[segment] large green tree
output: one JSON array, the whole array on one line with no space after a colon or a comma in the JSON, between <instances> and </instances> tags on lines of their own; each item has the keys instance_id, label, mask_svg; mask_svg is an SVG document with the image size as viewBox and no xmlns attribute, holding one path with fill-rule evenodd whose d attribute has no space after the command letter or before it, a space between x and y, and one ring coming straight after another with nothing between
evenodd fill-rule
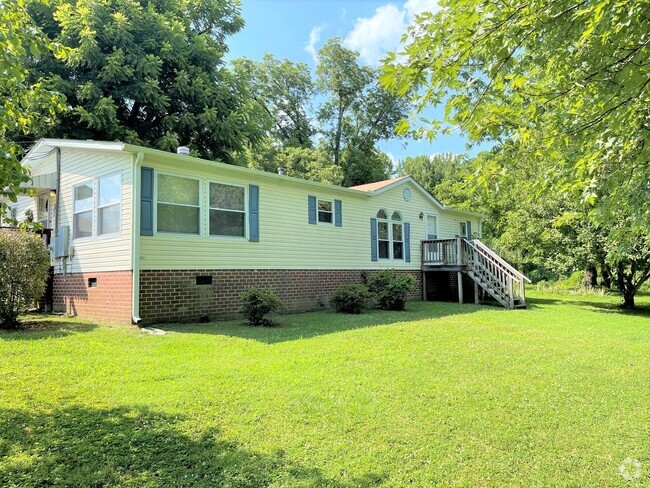
<instances>
[{"instance_id":1,"label":"large green tree","mask_svg":"<svg viewBox=\"0 0 650 488\"><path fill-rule=\"evenodd\" d=\"M288 60L281 61L270 54L265 54L261 62L257 62L244 58L235 60L234 66L241 79L246 79L249 97L262 109L265 117L269 135L283 147L298 147L309 148L313 146L312 138L315 130L312 124L311 113L311 106L315 92L314 83L308 66L303 63L294 63Z\"/></svg>"},{"instance_id":2,"label":"large green tree","mask_svg":"<svg viewBox=\"0 0 650 488\"><path fill-rule=\"evenodd\" d=\"M350 186L388 177L392 168L392 164L387 164L387 156L377 149L376 145L378 141L396 137L395 128L399 120L407 115L409 108L409 99L403 95L396 95L384 89L378 82L379 73L373 69L359 64L359 54L342 46L340 39L334 38L327 41L318 54L317 78L316 83L325 100L318 110L318 119L321 124L321 131L332 154L334 165L342 167L344 172L343 186Z\"/></svg>"},{"instance_id":3,"label":"large green tree","mask_svg":"<svg viewBox=\"0 0 650 488\"><path fill-rule=\"evenodd\" d=\"M30 82L28 72L25 67L28 60L34 60L48 53L60 59L64 57L65 51L59 46L50 42L36 27L26 8L24 0L5 0L0 10L0 196L15 202L20 183L27 180L26 170L21 165L19 159L22 154L24 142L31 140L30 134L51 122L57 111L63 108L61 98L41 84ZM4 199L0 197L0 216L4 216L7 206Z\"/></svg>"},{"instance_id":4,"label":"large green tree","mask_svg":"<svg viewBox=\"0 0 650 488\"><path fill-rule=\"evenodd\" d=\"M259 136L258 127L250 121L250 107L242 93L241 81L223 66L223 57L227 49L224 38L239 31L243 24L237 0L218 0L207 2L200 0L108 0L100 2L93 0L61 0L49 6L38 3L31 6L32 16L51 39L68 47L71 53L64 62L47 55L30 66L32 78L64 94L69 108L61 117L57 125L41 133L48 136L120 140L171 150L182 144L189 145L197 155L212 159L230 160L230 153Z\"/></svg>"},{"instance_id":5,"label":"large green tree","mask_svg":"<svg viewBox=\"0 0 650 488\"><path fill-rule=\"evenodd\" d=\"M434 192L437 196L436 187L444 182L447 185L453 183L456 179L463 157L460 155L452 153L438 153L430 155L425 155L409 156L399 161L396 170L397 174L401 176L409 175L412 176L430 192Z\"/></svg>"},{"instance_id":6,"label":"large green tree","mask_svg":"<svg viewBox=\"0 0 650 488\"><path fill-rule=\"evenodd\" d=\"M533 179L546 194L570 199L573 206L586 205L589 227L596 229L604 236L608 262L617 272L625 306L634 306L634 292L650 277L648 236L650 232L650 164L650 41L648 27L650 4L644 1L621 2L610 0L587 2L564 0L549 3L540 0L507 4L481 0L441 0L439 12L420 15L406 39L402 57L391 56L384 68L383 83L398 93L412 92L419 109L432 104L443 104L445 117L429 126L409 128L434 135L444 123L459 127L475 142L488 140L515 145L515 154L505 162L504 171L510 171L522 161L543 161ZM400 129L409 130L408 124L403 124Z\"/></svg>"}]
</instances>

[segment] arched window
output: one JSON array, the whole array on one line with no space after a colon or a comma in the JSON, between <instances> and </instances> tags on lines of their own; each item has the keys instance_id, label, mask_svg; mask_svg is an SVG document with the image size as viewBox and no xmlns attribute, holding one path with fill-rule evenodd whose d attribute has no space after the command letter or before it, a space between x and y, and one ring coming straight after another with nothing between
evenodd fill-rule
<instances>
[{"instance_id":1,"label":"arched window","mask_svg":"<svg viewBox=\"0 0 650 488\"><path fill-rule=\"evenodd\" d=\"M394 211L389 220L388 213L385 209L380 209L377 213L377 239L378 255L379 259L392 259L399 260L404 259L404 242L402 216L399 211Z\"/></svg>"}]
</instances>

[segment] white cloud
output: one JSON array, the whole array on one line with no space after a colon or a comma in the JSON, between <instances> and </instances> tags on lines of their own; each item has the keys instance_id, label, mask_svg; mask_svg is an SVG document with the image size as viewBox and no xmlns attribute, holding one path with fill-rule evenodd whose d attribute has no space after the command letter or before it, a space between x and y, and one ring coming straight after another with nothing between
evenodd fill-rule
<instances>
[{"instance_id":1,"label":"white cloud","mask_svg":"<svg viewBox=\"0 0 650 488\"><path fill-rule=\"evenodd\" d=\"M309 40L305 46L305 50L310 54L315 64L317 61L317 51L316 45L320 40L321 36L321 32L324 26L320 25L321 26L314 26L311 31L309 35Z\"/></svg>"},{"instance_id":2,"label":"white cloud","mask_svg":"<svg viewBox=\"0 0 650 488\"><path fill-rule=\"evenodd\" d=\"M401 8L392 3L378 7L372 17L366 18L357 18L354 27L344 39L345 46L359 52L362 61L370 65L377 65L388 51L396 51L399 47L400 40L403 34L416 15L424 11L434 11L438 9L437 0L407 0Z\"/></svg>"},{"instance_id":3,"label":"white cloud","mask_svg":"<svg viewBox=\"0 0 650 488\"><path fill-rule=\"evenodd\" d=\"M425 11L437 11L439 8L437 0L408 0L404 5L404 9L409 20L410 23L416 15Z\"/></svg>"},{"instance_id":4,"label":"white cloud","mask_svg":"<svg viewBox=\"0 0 650 488\"><path fill-rule=\"evenodd\" d=\"M377 64L387 51L393 49L399 42L401 36L407 25L405 21L405 12L393 4L388 4L377 8L374 15L369 18L358 18L353 29L346 37L344 41L345 46L359 52L362 60L368 64L373 65Z\"/></svg>"}]
</instances>

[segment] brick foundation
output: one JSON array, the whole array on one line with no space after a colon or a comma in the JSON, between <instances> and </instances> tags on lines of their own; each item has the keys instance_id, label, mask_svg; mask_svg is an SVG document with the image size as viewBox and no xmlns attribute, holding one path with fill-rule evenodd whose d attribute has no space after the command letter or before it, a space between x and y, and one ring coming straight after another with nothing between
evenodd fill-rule
<instances>
[{"instance_id":1,"label":"brick foundation","mask_svg":"<svg viewBox=\"0 0 650 488\"><path fill-rule=\"evenodd\" d=\"M362 283L374 271L352 270L241 270L141 270L140 275L140 317L147 322L182 321L195 321L206 315L211 319L236 318L240 294L250 286L272 287L291 312L315 310L329 306L328 301L332 292L343 284ZM396 272L411 274L416 278L414 289L408 297L412 300L420 300L422 296L422 279L420 270L405 271L400 270ZM212 285L196 285L196 276L212 277Z\"/></svg>"},{"instance_id":2,"label":"brick foundation","mask_svg":"<svg viewBox=\"0 0 650 488\"><path fill-rule=\"evenodd\" d=\"M71 273L64 276L58 273L54 277L54 310L72 315L103 322L125 323L131 324L132 271L126 271L83 273ZM89 279L96 279L95 286L89 286Z\"/></svg>"}]
</instances>

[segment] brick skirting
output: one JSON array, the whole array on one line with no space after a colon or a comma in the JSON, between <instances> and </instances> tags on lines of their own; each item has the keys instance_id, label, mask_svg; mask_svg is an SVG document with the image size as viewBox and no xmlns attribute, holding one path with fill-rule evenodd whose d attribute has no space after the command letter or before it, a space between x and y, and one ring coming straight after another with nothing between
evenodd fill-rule
<instances>
[{"instance_id":1,"label":"brick skirting","mask_svg":"<svg viewBox=\"0 0 650 488\"><path fill-rule=\"evenodd\" d=\"M125 323L130 325L131 319L132 271L99 272L80 273L58 274L54 275L54 310L72 315L103 322ZM95 280L90 287L90 280Z\"/></svg>"},{"instance_id":2,"label":"brick skirting","mask_svg":"<svg viewBox=\"0 0 650 488\"><path fill-rule=\"evenodd\" d=\"M364 283L368 275L377 271L351 270L289 270L285 269L247 270L243 269L223 270L206 269L202 270L141 270L140 275L140 316L144 322L185 321L195 321L206 315L210 320L233 318L237 316L240 294L251 286L272 287L286 305L289 312L297 312L321 309L329 306L328 302L330 294L343 284L356 283ZM420 270L398 270L397 273L412 274L416 280L415 287L408 297L412 300L420 300L422 296L422 279ZM212 277L212 284L204 285L197 285L197 276Z\"/></svg>"}]
</instances>

